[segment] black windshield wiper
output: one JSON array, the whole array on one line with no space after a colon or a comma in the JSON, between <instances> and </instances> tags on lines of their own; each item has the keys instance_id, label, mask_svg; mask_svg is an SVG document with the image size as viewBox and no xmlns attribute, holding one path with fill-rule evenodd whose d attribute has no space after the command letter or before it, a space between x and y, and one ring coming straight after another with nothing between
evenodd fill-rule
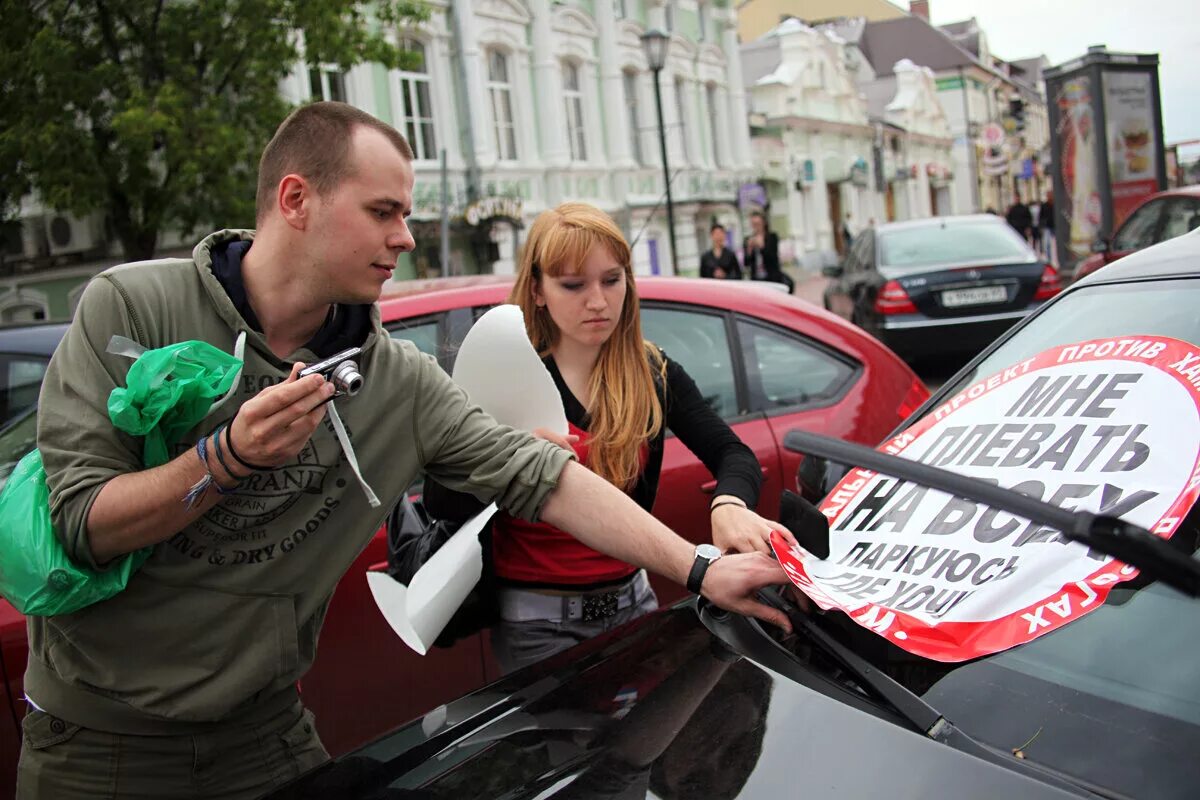
<instances>
[{"instance_id":1,"label":"black windshield wiper","mask_svg":"<svg viewBox=\"0 0 1200 800\"><path fill-rule=\"evenodd\" d=\"M1081 791L1093 796L1119 798L1102 788L1063 774L1054 769L1026 759L1018 759L973 738L920 696L838 641L774 588L758 592L761 601L786 613L795 631L836 661L853 677L860 687L883 701L920 733L929 738L991 763L1036 776L1039 780L1075 794Z\"/></svg>"},{"instance_id":2,"label":"black windshield wiper","mask_svg":"<svg viewBox=\"0 0 1200 800\"><path fill-rule=\"evenodd\" d=\"M1200 563L1146 529L1112 516L1062 508L1018 492L943 469L855 444L799 430L794 430L785 435L784 446L789 450L822 458L851 467L860 467L966 498L1058 530L1064 538L1080 543L1131 566L1189 596L1200 597Z\"/></svg>"}]
</instances>

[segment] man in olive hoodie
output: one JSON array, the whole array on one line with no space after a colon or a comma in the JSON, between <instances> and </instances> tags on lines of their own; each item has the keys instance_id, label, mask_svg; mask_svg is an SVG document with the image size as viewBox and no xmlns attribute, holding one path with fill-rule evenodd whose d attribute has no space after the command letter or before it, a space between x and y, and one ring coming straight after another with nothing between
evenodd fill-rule
<instances>
[{"instance_id":1,"label":"man in olive hoodie","mask_svg":"<svg viewBox=\"0 0 1200 800\"><path fill-rule=\"evenodd\" d=\"M752 599L757 587L787 581L777 563L759 554L719 558L704 573L697 551L556 446L498 424L469 401L432 359L385 333L374 305L400 254L415 248L406 220L412 208L412 151L397 131L349 105L320 102L298 110L285 120L263 153L259 171L257 231L220 231L200 242L192 258L122 265L91 281L44 380L37 441L45 462L55 528L73 560L101 569L146 546L154 552L119 595L74 614L29 620L30 658L24 685L31 702L18 774L19 797L255 797L328 758L295 687L314 659L320 625L337 582L378 528L391 505L422 470L446 486L495 499L511 513L564 528L601 551L684 583L695 566L702 593L721 606L787 626L786 618ZM143 468L140 441L114 429L107 417L106 398L125 379L129 358L107 352L114 334L153 348L196 338L238 353L246 365L227 402L216 405L162 467ZM300 367L357 345L365 389L329 403L334 386L317 375L299 377Z\"/></svg>"}]
</instances>

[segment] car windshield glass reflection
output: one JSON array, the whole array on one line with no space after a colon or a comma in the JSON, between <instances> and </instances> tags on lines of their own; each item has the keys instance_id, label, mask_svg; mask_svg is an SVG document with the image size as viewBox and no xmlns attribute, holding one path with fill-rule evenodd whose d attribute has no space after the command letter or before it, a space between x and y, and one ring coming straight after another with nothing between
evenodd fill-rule
<instances>
[{"instance_id":1,"label":"car windshield glass reflection","mask_svg":"<svg viewBox=\"0 0 1200 800\"><path fill-rule=\"evenodd\" d=\"M1033 259L1032 252L1008 226L1002 223L980 222L913 227L884 232L879 235L879 263L881 268L893 270L911 270L979 263L989 261L1000 263L1028 262Z\"/></svg>"},{"instance_id":2,"label":"car windshield glass reflection","mask_svg":"<svg viewBox=\"0 0 1200 800\"><path fill-rule=\"evenodd\" d=\"M1196 311L1200 296L1200 279L1179 279L1142 283L1097 285L1075 291L1030 321L954 385L947 396L964 388L979 377L986 377L1052 347L1093 339L1143 335L1167 336L1191 343L1200 343L1200 314Z\"/></svg>"},{"instance_id":3,"label":"car windshield glass reflection","mask_svg":"<svg viewBox=\"0 0 1200 800\"><path fill-rule=\"evenodd\" d=\"M1074 778L1134 796L1191 797L1200 780L1200 764L1194 757L1194 745L1200 737L1200 668L1196 659L1200 640L1200 602L1141 576L1114 589L1102 608L1054 632L1019 647L965 664L941 664L911 655L866 632L850 630L853 624L837 613L824 616L823 622L858 651L914 690L968 734L989 745L1052 768ZM1200 317L1195 310L1200 280L1180 280L1088 287L1070 295L1033 320L949 390L947 398L976 381L1052 347L1090 339L1143 335L1168 336L1192 343L1200 341ZM1194 558L1200 541L1200 508L1193 507L1171 541Z\"/></svg>"}]
</instances>

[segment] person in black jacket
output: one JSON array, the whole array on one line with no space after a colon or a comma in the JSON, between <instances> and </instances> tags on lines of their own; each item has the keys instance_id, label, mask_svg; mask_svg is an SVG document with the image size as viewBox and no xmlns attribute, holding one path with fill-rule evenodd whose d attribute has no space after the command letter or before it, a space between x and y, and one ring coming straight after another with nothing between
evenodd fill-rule
<instances>
[{"instance_id":1,"label":"person in black jacket","mask_svg":"<svg viewBox=\"0 0 1200 800\"><path fill-rule=\"evenodd\" d=\"M743 252L744 270L750 279L771 281L785 284L788 288L789 293L794 293L794 280L781 270L778 251L778 236L768 229L765 216L757 211L750 214L751 233L744 241Z\"/></svg>"},{"instance_id":2,"label":"person in black jacket","mask_svg":"<svg viewBox=\"0 0 1200 800\"><path fill-rule=\"evenodd\" d=\"M682 367L642 338L639 306L629 247L615 223L599 209L583 203L566 203L539 216L530 229L509 301L521 307L530 341L542 358L564 403L569 432L566 437L542 430L534 433L573 451L584 465L632 497L643 509L651 510L656 497L667 427L695 454L718 480L710 511L714 544L723 552L769 552L769 535L773 529L784 529L754 513L763 477L755 455L713 410ZM603 554L549 524L528 522L503 513L496 515L491 536L491 565L498 583L499 622L492 630L493 651L505 672L542 659L657 608L657 600L643 570ZM435 516L464 511L462 495L448 498L443 488L426 485L426 507Z\"/></svg>"},{"instance_id":3,"label":"person in black jacket","mask_svg":"<svg viewBox=\"0 0 1200 800\"><path fill-rule=\"evenodd\" d=\"M1030 209L1022 201L1019 194L1015 194L1013 203L1006 213L1006 222L1018 232L1027 243L1032 243L1033 218Z\"/></svg>"},{"instance_id":4,"label":"person in black jacket","mask_svg":"<svg viewBox=\"0 0 1200 800\"><path fill-rule=\"evenodd\" d=\"M726 279L741 280L743 275L735 254L726 247L727 233L724 227L718 223L714 223L710 231L712 248L704 253L701 258L700 269L700 276L704 278Z\"/></svg>"}]
</instances>

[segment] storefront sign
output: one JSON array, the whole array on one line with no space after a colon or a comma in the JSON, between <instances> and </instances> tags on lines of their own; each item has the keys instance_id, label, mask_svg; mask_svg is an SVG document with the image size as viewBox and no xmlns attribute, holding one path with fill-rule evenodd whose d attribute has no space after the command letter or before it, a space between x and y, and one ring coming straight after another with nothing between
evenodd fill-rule
<instances>
[{"instance_id":1,"label":"storefront sign","mask_svg":"<svg viewBox=\"0 0 1200 800\"><path fill-rule=\"evenodd\" d=\"M974 384L880 448L888 452L991 482L1056 505L1116 516L1170 538L1200 494L1200 348L1176 339L1146 336L1096 340L1052 348ZM1136 576L1137 571L1085 546L1065 540L1057 531L958 497L862 469L853 469L821 505L830 522L830 556L821 560L776 538L773 549L795 584L824 609L841 609L860 624L916 655L954 663L986 655L1034 640L1100 607L1113 586Z\"/></svg>"},{"instance_id":2,"label":"storefront sign","mask_svg":"<svg viewBox=\"0 0 1200 800\"><path fill-rule=\"evenodd\" d=\"M765 188L761 184L753 183L740 185L738 192L738 201L740 207L754 206L765 207L767 204L767 196Z\"/></svg>"},{"instance_id":3,"label":"storefront sign","mask_svg":"<svg viewBox=\"0 0 1200 800\"><path fill-rule=\"evenodd\" d=\"M477 201L466 208L463 214L464 220L471 226L477 226L485 221L499 217L507 218L519 221L522 217L523 201L520 197L488 197Z\"/></svg>"}]
</instances>

